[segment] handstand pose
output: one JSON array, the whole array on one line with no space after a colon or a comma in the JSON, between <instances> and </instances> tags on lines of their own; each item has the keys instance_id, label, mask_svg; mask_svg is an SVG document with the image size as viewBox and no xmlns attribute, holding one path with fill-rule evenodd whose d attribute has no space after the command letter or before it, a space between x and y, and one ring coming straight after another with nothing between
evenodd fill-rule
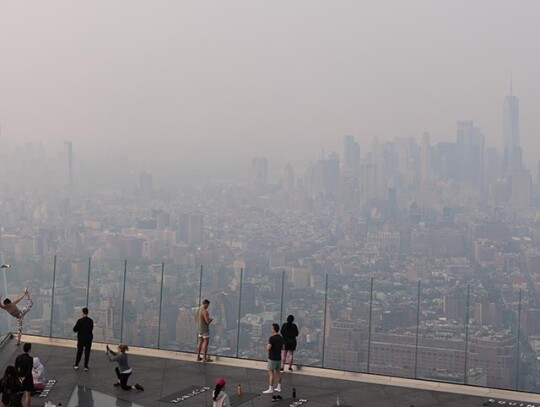
<instances>
[{"instance_id":1,"label":"handstand pose","mask_svg":"<svg viewBox=\"0 0 540 407\"><path fill-rule=\"evenodd\" d=\"M23 320L24 316L29 312L33 305L32 301L29 294L28 287L25 287L23 294L19 298L12 302L9 298L4 299L3 304L0 303L0 308L4 309L11 315L16 318L17 329L18 329L16 345L20 345L21 341L22 334ZM25 297L27 297L27 304L21 311L16 305ZM1 294L0 299L1 301Z\"/></svg>"}]
</instances>

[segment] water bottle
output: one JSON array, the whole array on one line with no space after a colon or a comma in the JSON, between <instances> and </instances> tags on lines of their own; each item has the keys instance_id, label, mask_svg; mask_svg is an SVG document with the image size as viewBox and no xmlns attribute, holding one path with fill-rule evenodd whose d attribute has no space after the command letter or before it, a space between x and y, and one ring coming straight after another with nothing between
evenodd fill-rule
<instances>
[{"instance_id":1,"label":"water bottle","mask_svg":"<svg viewBox=\"0 0 540 407\"><path fill-rule=\"evenodd\" d=\"M339 394L336 399L336 406L339 407L340 407L340 401Z\"/></svg>"},{"instance_id":2,"label":"water bottle","mask_svg":"<svg viewBox=\"0 0 540 407\"><path fill-rule=\"evenodd\" d=\"M296 399L296 389L294 386L292 390L292 395L293 399Z\"/></svg>"},{"instance_id":3,"label":"water bottle","mask_svg":"<svg viewBox=\"0 0 540 407\"><path fill-rule=\"evenodd\" d=\"M237 389L237 396L241 396L242 394L242 389L241 384L238 384Z\"/></svg>"}]
</instances>

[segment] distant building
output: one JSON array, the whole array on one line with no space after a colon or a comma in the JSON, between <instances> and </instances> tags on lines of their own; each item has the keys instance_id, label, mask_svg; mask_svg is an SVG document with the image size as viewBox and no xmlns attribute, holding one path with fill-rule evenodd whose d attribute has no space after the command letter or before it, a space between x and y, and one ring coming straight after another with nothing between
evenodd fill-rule
<instances>
[{"instance_id":1,"label":"distant building","mask_svg":"<svg viewBox=\"0 0 540 407\"><path fill-rule=\"evenodd\" d=\"M265 193L267 189L268 181L268 163L266 157L259 158L252 159L249 171L249 187L252 192L260 194Z\"/></svg>"},{"instance_id":2,"label":"distant building","mask_svg":"<svg viewBox=\"0 0 540 407\"><path fill-rule=\"evenodd\" d=\"M503 121L503 165L505 171L520 171L523 169L522 160L522 152L520 144L519 108L519 101L517 97L512 94L512 82L510 82L510 90L509 95L504 98Z\"/></svg>"}]
</instances>

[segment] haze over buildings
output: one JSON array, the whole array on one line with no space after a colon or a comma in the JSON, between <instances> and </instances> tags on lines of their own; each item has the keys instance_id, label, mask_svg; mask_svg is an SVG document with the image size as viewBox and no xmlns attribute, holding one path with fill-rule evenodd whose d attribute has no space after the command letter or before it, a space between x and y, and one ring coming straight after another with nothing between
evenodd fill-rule
<instances>
[{"instance_id":1,"label":"haze over buildings","mask_svg":"<svg viewBox=\"0 0 540 407\"><path fill-rule=\"evenodd\" d=\"M538 3L493 1L437 3L417 0L404 2L275 2L263 5L250 2L163 2L152 4L138 0L123 5L97 1L85 5L63 2L0 5L0 42L3 58L0 70L0 254L15 265L3 289L11 292L24 283L34 289L36 306L28 322L34 334L67 336L79 308L89 300L97 326L96 339L193 351L193 309L202 295L211 297L216 320L211 352L247 358L264 358L264 343L270 324L293 312L301 328L299 359L307 365L530 391L540 390L540 222L540 118L534 111L540 104L539 56L533 52L538 36Z\"/></svg>"},{"instance_id":2,"label":"haze over buildings","mask_svg":"<svg viewBox=\"0 0 540 407\"><path fill-rule=\"evenodd\" d=\"M453 138L455 120L473 120L483 131L487 144L502 148L501 96L507 94L510 75L521 101L520 140L526 160L535 160L532 151L539 148L536 135L540 133L540 120L533 109L540 104L539 58L534 51L539 34L536 19L540 6L535 0L515 2L497 0L432 2L428 0L340 2L313 1L258 3L242 0L231 3L165 0L158 7L142 0L112 5L107 1L94 1L90 4L54 0L50 2L2 2L0 12L0 48L3 54L0 81L0 120L3 136L14 146L28 141L41 142L49 152L66 139L75 142L79 158L112 155L128 156L151 165L176 164L189 162L226 169L242 159L261 156L277 159L308 162L322 150L334 150L344 134L354 134L364 146L375 137L384 142L398 136L418 136L429 130L433 143Z\"/></svg>"}]
</instances>

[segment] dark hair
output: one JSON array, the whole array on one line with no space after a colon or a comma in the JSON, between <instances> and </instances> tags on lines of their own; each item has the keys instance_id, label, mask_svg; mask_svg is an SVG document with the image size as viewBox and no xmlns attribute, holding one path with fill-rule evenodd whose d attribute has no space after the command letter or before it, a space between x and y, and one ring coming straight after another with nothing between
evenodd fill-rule
<instances>
[{"instance_id":1,"label":"dark hair","mask_svg":"<svg viewBox=\"0 0 540 407\"><path fill-rule=\"evenodd\" d=\"M206 305L209 305L210 303L211 302L207 299L204 299L202 303Z\"/></svg>"},{"instance_id":2,"label":"dark hair","mask_svg":"<svg viewBox=\"0 0 540 407\"><path fill-rule=\"evenodd\" d=\"M213 400L216 401L219 394L224 386L225 385L217 384L216 385L214 391Z\"/></svg>"},{"instance_id":3,"label":"dark hair","mask_svg":"<svg viewBox=\"0 0 540 407\"><path fill-rule=\"evenodd\" d=\"M278 333L279 333L280 329L279 325L277 323L273 323L272 326L275 332Z\"/></svg>"},{"instance_id":4,"label":"dark hair","mask_svg":"<svg viewBox=\"0 0 540 407\"><path fill-rule=\"evenodd\" d=\"M31 350L32 346L32 344L30 343L25 343L23 346L23 351L27 353Z\"/></svg>"},{"instance_id":5,"label":"dark hair","mask_svg":"<svg viewBox=\"0 0 540 407\"><path fill-rule=\"evenodd\" d=\"M3 302L4 305L8 305L11 304L11 300L9 298L5 298Z\"/></svg>"},{"instance_id":6,"label":"dark hair","mask_svg":"<svg viewBox=\"0 0 540 407\"><path fill-rule=\"evenodd\" d=\"M287 323L293 323L294 321L294 317L293 315L289 315L287 318Z\"/></svg>"},{"instance_id":7,"label":"dark hair","mask_svg":"<svg viewBox=\"0 0 540 407\"><path fill-rule=\"evenodd\" d=\"M4 385L6 389L9 389L13 391L13 389L17 389L20 384L17 372L14 366L12 365L8 365L5 370L2 380Z\"/></svg>"},{"instance_id":8,"label":"dark hair","mask_svg":"<svg viewBox=\"0 0 540 407\"><path fill-rule=\"evenodd\" d=\"M88 311L89 312L87 307L83 307L85 308L82 308L82 312L84 315L88 315Z\"/></svg>"}]
</instances>

